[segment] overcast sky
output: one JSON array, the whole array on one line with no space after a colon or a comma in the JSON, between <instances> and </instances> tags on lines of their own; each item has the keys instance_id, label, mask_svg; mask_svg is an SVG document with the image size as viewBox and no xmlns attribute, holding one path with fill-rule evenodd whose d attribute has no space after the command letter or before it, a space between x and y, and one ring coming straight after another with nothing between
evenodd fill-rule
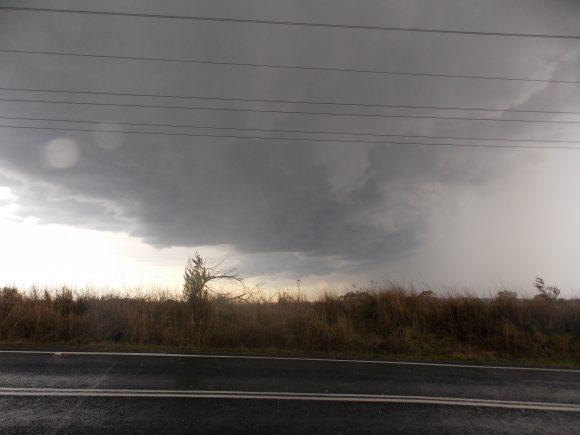
<instances>
[{"instance_id":1,"label":"overcast sky","mask_svg":"<svg viewBox=\"0 0 580 435\"><path fill-rule=\"evenodd\" d=\"M156 285L177 287L187 256L194 252L233 267L250 280L270 289L293 287L298 278L306 289L337 288L390 280L445 290L454 287L485 293L505 287L529 291L537 274L560 287L564 296L580 296L580 150L562 150L421 146L406 142L513 145L534 143L384 137L395 144L296 141L301 138L379 141L377 137L119 125L114 123L160 124L399 135L580 141L580 123L480 121L172 109L0 101L0 116L92 121L88 123L0 119L0 125L86 129L81 131L0 128L0 283L126 287ZM580 111L579 84L391 75L14 53L0 53L0 87L37 89L33 91L1 90L0 98L245 109L449 117L580 121L580 115L501 112L506 109L561 111ZM0 10L0 49L393 71L580 81L580 42L576 40L378 31L111 16L60 14ZM515 33L580 34L580 5L575 1L535 0L299 1L84 1L5 1L9 5L166 14ZM132 96L45 93L38 89L294 101L290 103L244 102ZM322 102L501 109L497 112L300 104L304 100ZM289 140L134 134L130 131L284 137Z\"/></svg>"}]
</instances>

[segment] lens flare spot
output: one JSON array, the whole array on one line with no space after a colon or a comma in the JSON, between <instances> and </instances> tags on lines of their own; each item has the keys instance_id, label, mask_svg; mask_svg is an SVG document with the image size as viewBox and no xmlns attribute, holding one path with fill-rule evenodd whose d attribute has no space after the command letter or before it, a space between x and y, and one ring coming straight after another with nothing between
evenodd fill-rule
<instances>
[{"instance_id":1,"label":"lens flare spot","mask_svg":"<svg viewBox=\"0 0 580 435\"><path fill-rule=\"evenodd\" d=\"M97 124L93 132L93 136L96 143L100 148L107 150L113 150L119 148L123 143L124 137L124 133L118 125L114 127L120 131L111 131L111 125L106 122ZM102 131L104 130L110 130L108 131Z\"/></svg>"},{"instance_id":2,"label":"lens flare spot","mask_svg":"<svg viewBox=\"0 0 580 435\"><path fill-rule=\"evenodd\" d=\"M50 167L58 169L64 169L72 167L79 162L81 154L79 144L75 141L69 138L58 138L51 141L46 144L45 153L46 162Z\"/></svg>"}]
</instances>

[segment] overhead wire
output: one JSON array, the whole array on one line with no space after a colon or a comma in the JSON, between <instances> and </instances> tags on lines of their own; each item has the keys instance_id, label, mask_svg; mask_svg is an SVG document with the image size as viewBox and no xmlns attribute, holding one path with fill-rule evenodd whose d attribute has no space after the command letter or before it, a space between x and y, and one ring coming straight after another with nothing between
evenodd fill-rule
<instances>
[{"instance_id":1,"label":"overhead wire","mask_svg":"<svg viewBox=\"0 0 580 435\"><path fill-rule=\"evenodd\" d=\"M63 94L75 94L99 96L121 96L176 99L213 101L274 103L293 104L319 105L361 107L409 109L444 110L495 112L532 113L549 114L565 114L580 115L579 111L562 111L533 109L491 108L479 108L460 106L411 105L372 103L364 103L308 100L296 100L253 98L189 95L163 94L138 93L134 92L91 91L83 90L58 90L42 88L16 87L6 87L0 86L0 91L37 92Z\"/></svg>"},{"instance_id":2,"label":"overhead wire","mask_svg":"<svg viewBox=\"0 0 580 435\"><path fill-rule=\"evenodd\" d=\"M557 39L580 39L580 35L499 32L378 26L291 21L267 20L186 15L148 14L140 13L70 9L0 6L0 10L56 13L147 18L195 20L199 21L256 24L346 29L437 33L459 35L494 36ZM14 98L0 98L0 101L35 103L168 109L310 115L451 120L474 121L491 121L537 123L580 124L580 121L544 119L518 119L433 116L401 114L331 112L220 107L206 107L100 102L18 99ZM445 110L558 114L578 115L580 112L524 109L499 109L450 106L423 106L301 100L190 96L89 91L55 90L31 88L10 88L4 87L0 90L73 94L188 99L223 101L366 107L378 107L396 109ZM325 67L231 62L194 59L178 59L73 53L7 49L0 49L0 53L20 53L152 61L200 63L222 65L346 72L397 75L495 80L576 84L580 81L532 79L514 77L437 74ZM307 133L385 137L432 138L462 140L482 140L518 142L531 142L525 139L477 138L463 138L444 136L397 135L341 132L320 132L297 130L238 128L234 127L187 126L189 128L279 132ZM197 134L193 133L129 131L125 133L255 139L323 141L323 142L398 143L393 141L360 141L313 138L300 138ZM540 146L475 144L441 144L417 142L405 144L455 146L522 147L527 148L560 148ZM79 120L61 120L45 118L0 117L4 119L12 119L87 123L93 121ZM177 127L179 125L144 123L115 123L107 122L103 124ZM0 126L1 128L64 129L59 127L17 126ZM66 131L93 131L114 132L118 131L67 128ZM571 143L577 142L553 140L540 142ZM568 150L576 147L561 147Z\"/></svg>"},{"instance_id":3,"label":"overhead wire","mask_svg":"<svg viewBox=\"0 0 580 435\"><path fill-rule=\"evenodd\" d=\"M24 126L14 126L0 125L0 128L40 130L75 131L84 132L95 132L150 135L179 136L195 137L218 138L264 140L314 142L353 143L370 144L428 146L436 147L440 146L444 147L495 148L545 149L572 150L580 150L580 146L575 147L569 146L521 145L474 144L456 143L441 143L419 142L383 141L347 140L312 138L278 137L260 136L247 136L216 134L177 133L134 131L104 130L100 129L87 129L56 127Z\"/></svg>"},{"instance_id":4,"label":"overhead wire","mask_svg":"<svg viewBox=\"0 0 580 435\"><path fill-rule=\"evenodd\" d=\"M425 28L351 24L341 23L330 23L301 21L257 19L226 17L214 17L194 15L164 14L158 14L97 10L90 10L55 8L25 7L18 6L0 6L0 10L19 12L34 12L68 14L102 16L111 16L156 19L186 20L212 22L267 25L333 29L348 29L353 30L376 31L415 32L419 33L438 34L483 36L512 37L525 38L548 39L579 40L580 35L512 32L501 32L441 29Z\"/></svg>"},{"instance_id":5,"label":"overhead wire","mask_svg":"<svg viewBox=\"0 0 580 435\"><path fill-rule=\"evenodd\" d=\"M450 78L505 81L540 83L567 84L580 84L579 80L539 79L518 77L454 74L418 72L400 71L395 71L375 69L330 67L326 66L291 65L283 64L224 61L201 59L170 58L158 57L132 56L54 51L28 50L24 49L0 49L0 53L27 54L55 56L79 57L104 59L161 62L202 64L258 68L279 69L348 73L354 73L378 75L411 76L437 78Z\"/></svg>"},{"instance_id":6,"label":"overhead wire","mask_svg":"<svg viewBox=\"0 0 580 435\"><path fill-rule=\"evenodd\" d=\"M1 97L0 101L11 102L18 102L42 104L86 105L90 106L115 107L149 108L166 109L173 109L199 111L210 111L235 112L281 114L302 115L353 117L420 119L453 120L474 121L511 122L534 123L573 124L580 124L580 120L576 121L570 120L523 119L501 118L483 118L438 116L432 115L385 114L373 113L331 112L267 109L241 108L219 107L191 106L162 105L127 103L93 102L82 102L55 100L26 99L8 98Z\"/></svg>"},{"instance_id":7,"label":"overhead wire","mask_svg":"<svg viewBox=\"0 0 580 435\"><path fill-rule=\"evenodd\" d=\"M579 144L580 140L563 140L528 138L498 138L465 136L461 137L455 136L413 135L377 133L351 132L324 130L275 129L210 125L186 124L175 124L143 122L124 122L105 120L84 120L64 118L28 117L6 116L0 115L0 119L23 121L31 121L52 122L109 125L147 127L180 128L210 130L251 131L266 133L287 133L310 134L333 136L345 136L386 137L457 140L489 141L537 143L558 143ZM96 131L93 128L89 131Z\"/></svg>"}]
</instances>

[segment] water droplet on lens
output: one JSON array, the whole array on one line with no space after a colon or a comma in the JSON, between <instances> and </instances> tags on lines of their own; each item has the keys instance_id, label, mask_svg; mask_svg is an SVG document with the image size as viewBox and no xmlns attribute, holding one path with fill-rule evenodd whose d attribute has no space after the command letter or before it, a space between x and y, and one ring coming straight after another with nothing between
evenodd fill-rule
<instances>
[{"instance_id":1,"label":"water droplet on lens","mask_svg":"<svg viewBox=\"0 0 580 435\"><path fill-rule=\"evenodd\" d=\"M47 143L45 149L45 156L47 164L52 168L63 169L69 168L77 164L80 159L80 148L78 143L72 139L68 138L57 138Z\"/></svg>"}]
</instances>

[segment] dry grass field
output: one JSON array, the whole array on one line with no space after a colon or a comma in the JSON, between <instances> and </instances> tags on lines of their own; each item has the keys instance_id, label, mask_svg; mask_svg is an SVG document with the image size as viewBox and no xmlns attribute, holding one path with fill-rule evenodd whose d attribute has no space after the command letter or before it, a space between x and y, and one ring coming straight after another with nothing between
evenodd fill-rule
<instances>
[{"instance_id":1,"label":"dry grass field","mask_svg":"<svg viewBox=\"0 0 580 435\"><path fill-rule=\"evenodd\" d=\"M197 350L265 351L411 357L418 358L497 359L515 359L573 364L580 364L580 300L553 300L543 297L520 299L508 293L492 298L481 298L457 295L441 297L395 286L387 286L381 289L353 292L341 295L326 294L313 300L308 300L299 294L281 293L271 300L257 297L245 302L234 302L216 298L201 300L194 304L162 292L147 296L123 296L93 292L78 292L65 288L49 291L22 291L9 286L0 290L0 340L5 346L11 343L35 346L50 344L69 345L101 345L174 348Z\"/></svg>"}]
</instances>

